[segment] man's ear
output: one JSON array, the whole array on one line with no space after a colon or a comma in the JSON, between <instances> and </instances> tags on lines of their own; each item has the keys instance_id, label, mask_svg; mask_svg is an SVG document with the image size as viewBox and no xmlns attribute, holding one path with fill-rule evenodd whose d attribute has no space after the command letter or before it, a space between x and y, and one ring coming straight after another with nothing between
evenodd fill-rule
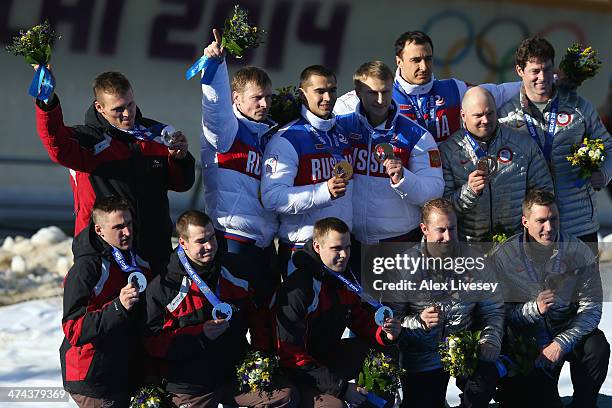
<instances>
[{"instance_id":1,"label":"man's ear","mask_svg":"<svg viewBox=\"0 0 612 408\"><path fill-rule=\"evenodd\" d=\"M319 242L315 241L313 241L313 248L317 254L321 254L320 253L321 248Z\"/></svg>"},{"instance_id":2,"label":"man's ear","mask_svg":"<svg viewBox=\"0 0 612 408\"><path fill-rule=\"evenodd\" d=\"M178 238L178 242L180 246L184 249L186 249L185 247L186 243L185 239L183 237L179 236Z\"/></svg>"},{"instance_id":3,"label":"man's ear","mask_svg":"<svg viewBox=\"0 0 612 408\"><path fill-rule=\"evenodd\" d=\"M97 224L94 224L94 229L95 233L101 237L103 237L102 230L101 231L101 226Z\"/></svg>"},{"instance_id":4,"label":"man's ear","mask_svg":"<svg viewBox=\"0 0 612 408\"><path fill-rule=\"evenodd\" d=\"M518 65L516 65L515 68L516 72L519 77L523 78L524 72L524 70Z\"/></svg>"},{"instance_id":5,"label":"man's ear","mask_svg":"<svg viewBox=\"0 0 612 408\"><path fill-rule=\"evenodd\" d=\"M426 234L427 232L427 227L424 223L420 223L420 227L422 232L424 233L422 234Z\"/></svg>"},{"instance_id":6,"label":"man's ear","mask_svg":"<svg viewBox=\"0 0 612 408\"><path fill-rule=\"evenodd\" d=\"M237 104L238 102L239 97L239 93L236 91L232 91L232 100L234 104Z\"/></svg>"},{"instance_id":7,"label":"man's ear","mask_svg":"<svg viewBox=\"0 0 612 408\"><path fill-rule=\"evenodd\" d=\"M100 113L103 113L103 107L101 103L97 100L94 101L94 106L96 110Z\"/></svg>"},{"instance_id":8,"label":"man's ear","mask_svg":"<svg viewBox=\"0 0 612 408\"><path fill-rule=\"evenodd\" d=\"M522 224L524 228L528 229L528 224L527 226L528 222L527 218L524 214L521 218L521 224Z\"/></svg>"}]
</instances>

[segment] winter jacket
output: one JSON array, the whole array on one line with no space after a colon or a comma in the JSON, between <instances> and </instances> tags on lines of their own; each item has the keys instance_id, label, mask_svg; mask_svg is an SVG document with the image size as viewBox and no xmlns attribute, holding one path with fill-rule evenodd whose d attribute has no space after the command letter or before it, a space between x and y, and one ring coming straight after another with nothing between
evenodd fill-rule
<instances>
[{"instance_id":1,"label":"winter jacket","mask_svg":"<svg viewBox=\"0 0 612 408\"><path fill-rule=\"evenodd\" d=\"M457 269L449 271L428 270L422 263L408 274L405 270L397 280L404 279L415 283L415 290L391 293L386 303L394 310L395 316L401 320L404 328L399 342L401 366L409 372L418 372L434 370L442 367L439 352L439 344L446 336L466 330L482 330L480 342L486 342L501 350L504 320L504 310L501 289L498 285L495 290L455 290L450 286L452 280L458 286L457 282L490 283L497 282L494 272L481 252L460 244L455 257L459 259L474 259L474 265L465 271L459 274ZM435 304L441 309L443 320L442 324L427 330L420 319L421 311ZM407 250L408 258L428 257L424 241ZM436 290L430 287L421 287L422 283L431 281L448 284L448 290ZM387 281L395 281L388 276Z\"/></svg>"},{"instance_id":2,"label":"winter jacket","mask_svg":"<svg viewBox=\"0 0 612 408\"><path fill-rule=\"evenodd\" d=\"M597 260L587 245L577 238L562 232L549 259L539 265L533 261L533 242L529 243L525 241L526 232L514 236L497 248L493 255L498 277L502 283L506 305L506 320L513 333L536 337L541 347L547 345L553 340L559 344L565 353L570 352L577 343L596 328L600 322L602 310L602 287ZM553 289L555 293L555 302L543 316L538 310L536 299L539 293L547 289ZM527 266L527 260L533 267L532 274Z\"/></svg>"},{"instance_id":3,"label":"winter jacket","mask_svg":"<svg viewBox=\"0 0 612 408\"><path fill-rule=\"evenodd\" d=\"M185 191L190 189L195 180L194 159L189 152L184 159L173 159L159 137L151 141L138 140L131 135L111 126L96 110L93 104L86 113L84 126L68 127L64 125L59 100L55 96L48 106L38 101L36 111L38 134L51 159L69 169L74 198L75 219L75 235L88 225L95 197L114 195L126 199L131 207L138 250L152 265L165 265L171 251L170 240L173 228L169 213L168 190ZM159 123L150 119L143 118L138 110L135 124L145 128L149 128Z\"/></svg>"},{"instance_id":4,"label":"winter jacket","mask_svg":"<svg viewBox=\"0 0 612 408\"><path fill-rule=\"evenodd\" d=\"M553 192L553 184L548 167L536 143L520 134L517 130L502 125L497 128L489 143L480 143L481 148L494 158L497 168L487 180L486 184L480 195L476 195L468 185L468 175L476 170L478 159L464 130L460 130L440 146L445 182L444 196L451 200L458 215L458 233L463 240L486 241L495 229L501 226L512 235L521 229L522 202L529 189L541 189Z\"/></svg>"},{"instance_id":5,"label":"winter jacket","mask_svg":"<svg viewBox=\"0 0 612 408\"><path fill-rule=\"evenodd\" d=\"M145 298L142 293L139 300L129 312L124 308L119 299L120 290L127 285L129 274L122 271L112 256L111 247L94 232L92 225L82 230L73 243L74 264L66 276L64 284L62 328L65 336L60 348L60 357L64 388L69 392L97 398L101 398L131 392L141 378L143 367L144 350L140 337L144 315L144 305ZM152 276L148 263L136 255L136 263L150 283ZM130 256L125 254L127 262Z\"/></svg>"},{"instance_id":6,"label":"winter jacket","mask_svg":"<svg viewBox=\"0 0 612 408\"><path fill-rule=\"evenodd\" d=\"M326 362L332 362L341 345L341 338L346 326L360 337L375 344L386 345L388 341L382 329L375 324L373 309L361 302L360 298L326 270L318 255L312 248L312 241L308 241L304 247L293 255L293 262L297 269L291 273L278 290L274 307L276 313L277 335L277 345L281 366L286 369L286 373L298 383L305 383L317 388L320 392L340 397L344 395L348 382L327 367ZM352 280L350 272L346 271L343 275Z\"/></svg>"},{"instance_id":7,"label":"winter jacket","mask_svg":"<svg viewBox=\"0 0 612 408\"><path fill-rule=\"evenodd\" d=\"M442 167L437 146L432 136L423 128L411 120L401 115L394 103L395 113L379 128L372 128L359 105L356 111L352 114L336 116L337 123L348 133L353 147L352 161L354 169L353 206L353 227L352 232L361 243L377 243L381 240L403 235L418 227L421 219L421 206L430 199L440 197L443 191ZM393 146L395 157L401 159L404 169L403 179L396 184L392 183L383 165L376 160L375 148L378 143L388 143Z\"/></svg>"},{"instance_id":8,"label":"winter jacket","mask_svg":"<svg viewBox=\"0 0 612 408\"><path fill-rule=\"evenodd\" d=\"M273 347L271 331L272 321L260 317L261 309L256 313L247 281L236 277L222 265L219 254L208 268L200 269L194 263L190 264L221 302L228 302L233 308L233 313L227 330L213 341L204 335L203 326L205 322L212 319L212 305L188 275L176 252L172 253L165 276L157 276L147 289L147 336L145 340L147 351L153 356L162 361L162 375L168 381L167 388L168 392L195 395L207 393L219 388L235 379L235 368L240 362L250 347L246 337L247 330L250 329L251 341L255 349L271 352Z\"/></svg>"},{"instance_id":9,"label":"winter jacket","mask_svg":"<svg viewBox=\"0 0 612 408\"><path fill-rule=\"evenodd\" d=\"M326 182L334 176L333 169L336 162L341 160L352 161L351 149L347 133L335 123L335 117L325 120L321 119L302 106L302 116L279 130L272 138L266 148L264 156L264 167L261 186L262 199L265 209L279 213L280 223L278 237L287 244L304 243L312 237L314 223L321 218L330 217L341 218L350 228L352 225L352 199L353 181L349 181L345 195L333 200Z\"/></svg>"},{"instance_id":10,"label":"winter jacket","mask_svg":"<svg viewBox=\"0 0 612 408\"><path fill-rule=\"evenodd\" d=\"M559 207L561 228L565 233L577 236L581 236L598 231L599 227L596 192L588 182L579 187L576 184L580 168L571 166L566 157L571 154L572 145L582 143L583 138L602 139L605 146L605 160L600 168L607 184L612 177L612 138L603 125L591 103L574 93L559 89L555 91L554 96L544 109L544 116L526 96L524 90L501 108L499 114L499 122L520 129L525 137L530 138L525 122L523 109L530 114L539 137L540 147L545 145L545 131L547 127L553 100L558 99L558 109L550 163L551 174L553 179L555 196Z\"/></svg>"},{"instance_id":11,"label":"winter jacket","mask_svg":"<svg viewBox=\"0 0 612 408\"><path fill-rule=\"evenodd\" d=\"M229 233L254 240L256 245L262 248L269 246L278 228L277 216L274 212L265 210L260 199L261 157L269 136L275 125L272 121L256 122L247 118L232 104L226 63L224 61L217 71L210 85L202 84L202 118L201 157L204 193L204 201L206 212L214 221L215 227Z\"/></svg>"}]
</instances>

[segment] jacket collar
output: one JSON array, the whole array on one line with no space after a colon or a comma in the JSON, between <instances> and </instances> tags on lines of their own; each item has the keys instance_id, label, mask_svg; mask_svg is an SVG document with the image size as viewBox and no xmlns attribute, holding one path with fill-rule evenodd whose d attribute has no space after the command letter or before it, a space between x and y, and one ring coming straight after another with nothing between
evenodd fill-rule
<instances>
[{"instance_id":1,"label":"jacket collar","mask_svg":"<svg viewBox=\"0 0 612 408\"><path fill-rule=\"evenodd\" d=\"M421 85L416 85L408 83L407 81L403 79L400 73L400 69L397 68L395 77L395 81L399 84L400 88L405 94L410 95L415 95L426 94L430 92L433 86L436 77L432 74L432 78L428 83Z\"/></svg>"},{"instance_id":2,"label":"jacket collar","mask_svg":"<svg viewBox=\"0 0 612 408\"><path fill-rule=\"evenodd\" d=\"M520 107L530 115L533 117L543 118L543 114L528 97L526 93L524 85L521 85L519 95L519 99ZM545 112L549 111L552 103L555 99L559 97L559 93L557 87L553 85L553 95L547 103L544 109L544 113Z\"/></svg>"},{"instance_id":3,"label":"jacket collar","mask_svg":"<svg viewBox=\"0 0 612 408\"><path fill-rule=\"evenodd\" d=\"M360 103L359 101L356 107L355 112L359 120L362 124L368 131L374 137L378 137L380 134L387 133L395 128L396 122L399 114L399 110L395 101L393 99L387 120L377 127L373 127L369 122L362 107L361 101Z\"/></svg>"},{"instance_id":4,"label":"jacket collar","mask_svg":"<svg viewBox=\"0 0 612 408\"><path fill-rule=\"evenodd\" d=\"M278 124L269 117L268 116L264 121L260 122L255 121L248 118L241 113L235 104L232 105L234 114L239 121L248 128L250 132L258 135L262 135L269 131L274 127Z\"/></svg>"},{"instance_id":5,"label":"jacket collar","mask_svg":"<svg viewBox=\"0 0 612 408\"><path fill-rule=\"evenodd\" d=\"M336 119L336 115L332 113L330 119L322 119L315 115L310 111L303 105L302 105L301 109L301 113L302 117L308 121L315 129L326 132L330 130L334 127Z\"/></svg>"}]
</instances>

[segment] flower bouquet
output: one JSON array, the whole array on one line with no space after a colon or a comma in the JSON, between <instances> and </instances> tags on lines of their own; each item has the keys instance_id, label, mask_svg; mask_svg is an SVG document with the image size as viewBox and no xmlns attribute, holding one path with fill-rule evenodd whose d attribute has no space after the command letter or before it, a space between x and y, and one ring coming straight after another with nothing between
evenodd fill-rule
<instances>
[{"instance_id":1,"label":"flower bouquet","mask_svg":"<svg viewBox=\"0 0 612 408\"><path fill-rule=\"evenodd\" d=\"M601 139L589 139L588 137L584 137L582 143L574 144L570 150L570 155L566 157L573 167L580 167L578 177L579 177L575 184L575 186L579 188L583 186L588 178L596 171L598 170L605 159L605 147Z\"/></svg>"},{"instance_id":2,"label":"flower bouquet","mask_svg":"<svg viewBox=\"0 0 612 408\"><path fill-rule=\"evenodd\" d=\"M249 49L258 47L263 41L263 37L264 31L255 26L250 25L247 18L248 13L237 5L235 5L232 16L225 21L223 31L221 42L221 46L230 54L237 58L242 58L245 52ZM201 81L202 84L210 84L220 63L219 61L203 56L186 71L186 79L189 80L199 72L204 71Z\"/></svg>"},{"instance_id":3,"label":"flower bouquet","mask_svg":"<svg viewBox=\"0 0 612 408\"><path fill-rule=\"evenodd\" d=\"M396 390L400 385L400 379L404 371L397 366L390 357L381 352L371 350L365 359L357 380L357 385L368 390L368 401L373 404L381 408L393 404L393 400L388 401L380 397L380 395L386 396L391 400Z\"/></svg>"},{"instance_id":4,"label":"flower bouquet","mask_svg":"<svg viewBox=\"0 0 612 408\"><path fill-rule=\"evenodd\" d=\"M286 86L288 87L278 88L272 96L272 103L270 108L269 115L278 125L280 127L298 118L300 114L300 107L299 94L297 90L294 86Z\"/></svg>"},{"instance_id":5,"label":"flower bouquet","mask_svg":"<svg viewBox=\"0 0 612 408\"><path fill-rule=\"evenodd\" d=\"M146 386L139 389L135 396L131 397L129 408L175 408L176 406L172 401L172 397L161 388L153 386Z\"/></svg>"},{"instance_id":6,"label":"flower bouquet","mask_svg":"<svg viewBox=\"0 0 612 408\"><path fill-rule=\"evenodd\" d=\"M597 73L602 63L597 57L597 51L590 46L585 48L580 43L575 43L570 47L568 48L559 65L559 67L563 73L565 79L571 87L578 87L587 79L595 76Z\"/></svg>"},{"instance_id":7,"label":"flower bouquet","mask_svg":"<svg viewBox=\"0 0 612 408\"><path fill-rule=\"evenodd\" d=\"M241 389L246 392L259 392L270 391L271 382L274 375L279 369L278 357L269 355L260 351L250 351L245 357L242 363L238 366L236 371L238 383Z\"/></svg>"},{"instance_id":8,"label":"flower bouquet","mask_svg":"<svg viewBox=\"0 0 612 408\"><path fill-rule=\"evenodd\" d=\"M534 369L536 361L540 352L536 339L531 337L516 336L504 344L505 354L499 357L507 366L508 374L507 372L508 377L521 376L526 376Z\"/></svg>"},{"instance_id":9,"label":"flower bouquet","mask_svg":"<svg viewBox=\"0 0 612 408\"><path fill-rule=\"evenodd\" d=\"M23 56L26 62L31 65L38 65L38 68L30 86L29 91L30 95L46 102L51 95L55 84L53 77L47 67L51 57L51 50L55 40L61 38L52 30L48 21L35 26L25 31L21 30L18 36L14 37L12 43L5 47L7 51L17 56Z\"/></svg>"},{"instance_id":10,"label":"flower bouquet","mask_svg":"<svg viewBox=\"0 0 612 408\"><path fill-rule=\"evenodd\" d=\"M467 330L447 336L439 347L439 351L443 368L446 371L454 378L468 377L474 373L478 363L478 351L481 332L477 331L472 332Z\"/></svg>"}]
</instances>

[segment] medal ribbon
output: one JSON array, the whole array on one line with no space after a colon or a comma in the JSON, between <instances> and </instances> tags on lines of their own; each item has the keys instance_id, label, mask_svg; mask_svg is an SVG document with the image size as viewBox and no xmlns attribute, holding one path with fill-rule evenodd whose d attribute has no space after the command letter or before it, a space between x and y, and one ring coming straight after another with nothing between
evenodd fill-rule
<instances>
[{"instance_id":1,"label":"medal ribbon","mask_svg":"<svg viewBox=\"0 0 612 408\"><path fill-rule=\"evenodd\" d=\"M487 156L487 151L483 150L479 143L475 140L474 139L466 129L465 131L465 135L474 153L478 159L480 159Z\"/></svg>"},{"instance_id":2,"label":"medal ribbon","mask_svg":"<svg viewBox=\"0 0 612 408\"><path fill-rule=\"evenodd\" d=\"M520 234L519 238L521 255L527 271L530 277L539 283L533 264L529 259L526 254L524 246L523 238L524 234ZM559 233L558 250L553 267L552 273L557 275L560 271L561 265L561 260L563 253L563 246L562 235Z\"/></svg>"},{"instance_id":3,"label":"medal ribbon","mask_svg":"<svg viewBox=\"0 0 612 408\"><path fill-rule=\"evenodd\" d=\"M30 96L34 97L47 103L49 98L53 92L55 85L55 80L48 68L42 64L40 64L39 67L35 73L30 85L28 92Z\"/></svg>"},{"instance_id":4,"label":"medal ribbon","mask_svg":"<svg viewBox=\"0 0 612 408\"><path fill-rule=\"evenodd\" d=\"M326 141L312 125L307 123L305 126L307 130L314 134L321 143L325 148L329 154L333 157L336 162L345 161L345 159L342 153L342 149L338 140L336 133L331 128L330 132L333 132L333 143L331 138L328 134L327 136L330 141ZM334 142L336 146L333 146Z\"/></svg>"},{"instance_id":5,"label":"medal ribbon","mask_svg":"<svg viewBox=\"0 0 612 408\"><path fill-rule=\"evenodd\" d=\"M211 304L214 308L215 307L222 302L219 299L212 291L209 287L201 278L195 271L188 261L185 253L183 248L180 245L177 250L177 254L181 263L191 279L195 282L200 291L206 298Z\"/></svg>"},{"instance_id":6,"label":"medal ribbon","mask_svg":"<svg viewBox=\"0 0 612 408\"><path fill-rule=\"evenodd\" d=\"M436 112L435 97L431 94L428 99L426 96L422 98L418 95L415 97L411 95L406 94L411 102L417 118L417 122L426 129L429 130L429 124L431 121L435 121L436 116ZM427 122L424 118L423 111L429 112L429 116ZM424 108L419 107L419 103L424 98L424 102L421 106Z\"/></svg>"},{"instance_id":7,"label":"medal ribbon","mask_svg":"<svg viewBox=\"0 0 612 408\"><path fill-rule=\"evenodd\" d=\"M134 272L138 272L142 273L142 270L137 266L134 254L130 249L131 265L128 264L120 250L114 247L110 247L112 248L112 254L116 262L123 272L128 273Z\"/></svg>"},{"instance_id":8,"label":"medal ribbon","mask_svg":"<svg viewBox=\"0 0 612 408\"><path fill-rule=\"evenodd\" d=\"M353 292L360 298L372 306L376 309L384 306L381 303L373 299L371 296L364 292L362 286L355 282L352 282L348 279L342 275L324 266L325 270L330 274L342 282L347 288Z\"/></svg>"},{"instance_id":9,"label":"medal ribbon","mask_svg":"<svg viewBox=\"0 0 612 408\"><path fill-rule=\"evenodd\" d=\"M212 81L215 74L222 61L216 58L209 58L204 55L199 59L186 71L185 76L186 80L189 80L199 72L203 71L202 77L200 83L202 84L209 85Z\"/></svg>"},{"instance_id":10,"label":"medal ribbon","mask_svg":"<svg viewBox=\"0 0 612 408\"><path fill-rule=\"evenodd\" d=\"M550 163L553 141L555 132L558 107L558 97L552 102L549 114L549 118L547 128L545 132L545 142L544 147L542 147L533 119L527 112L523 111L526 125L529 133L532 138L539 146L546 160Z\"/></svg>"}]
</instances>

